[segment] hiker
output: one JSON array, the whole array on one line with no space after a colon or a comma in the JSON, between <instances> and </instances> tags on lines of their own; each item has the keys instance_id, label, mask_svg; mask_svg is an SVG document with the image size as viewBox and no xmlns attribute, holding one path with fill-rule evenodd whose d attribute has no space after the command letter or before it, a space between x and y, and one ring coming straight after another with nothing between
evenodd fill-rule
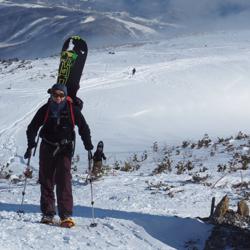
<instances>
[{"instance_id":1,"label":"hiker","mask_svg":"<svg viewBox=\"0 0 250 250\"><path fill-rule=\"evenodd\" d=\"M99 174L100 176L102 169L102 159L105 160L106 160L106 157L104 153L103 154L103 149L104 145L102 141L100 141L97 146L97 148L95 152L93 157L93 161L94 161L92 174L94 177L98 177Z\"/></svg>"},{"instance_id":2,"label":"hiker","mask_svg":"<svg viewBox=\"0 0 250 250\"><path fill-rule=\"evenodd\" d=\"M42 127L39 134L42 140L40 147L39 164L39 182L41 186L41 193L40 206L42 214L41 223L50 224L54 224L54 215L56 214L55 203L54 187L56 184L56 194L57 198L58 212L60 219L60 225L63 227L73 227L75 224L72 218L73 202L71 176L71 161L74 148L74 141L75 137L74 128L74 124L78 125L78 130L85 148L88 152L89 159L93 157L91 151L93 148L89 127L79 109L70 102L71 100L67 96L67 89L65 85L61 84L54 84L51 89L50 94L51 95L47 103L38 110L28 127L26 133L27 133L28 147L24 157L26 159L30 158L32 153L32 148L36 147L35 138L40 127Z\"/></svg>"},{"instance_id":3,"label":"hiker","mask_svg":"<svg viewBox=\"0 0 250 250\"><path fill-rule=\"evenodd\" d=\"M133 76L136 72L136 69L134 68L133 67L132 74Z\"/></svg>"}]
</instances>

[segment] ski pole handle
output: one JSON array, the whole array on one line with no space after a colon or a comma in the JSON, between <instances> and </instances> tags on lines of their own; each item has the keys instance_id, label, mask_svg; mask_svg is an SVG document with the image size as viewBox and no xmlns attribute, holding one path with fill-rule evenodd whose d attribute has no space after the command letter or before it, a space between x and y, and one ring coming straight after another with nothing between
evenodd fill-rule
<instances>
[{"instance_id":1,"label":"ski pole handle","mask_svg":"<svg viewBox=\"0 0 250 250\"><path fill-rule=\"evenodd\" d=\"M32 178L32 174L33 172L30 168L30 163L32 155L32 151L31 149L31 154L29 158L28 159L26 166L27 166L24 172L25 177L28 178Z\"/></svg>"},{"instance_id":2,"label":"ski pole handle","mask_svg":"<svg viewBox=\"0 0 250 250\"><path fill-rule=\"evenodd\" d=\"M34 149L33 156L34 157L36 153L37 148L39 141L39 135Z\"/></svg>"},{"instance_id":3,"label":"ski pole handle","mask_svg":"<svg viewBox=\"0 0 250 250\"><path fill-rule=\"evenodd\" d=\"M27 168L29 168L30 167L31 155L28 159L27 164Z\"/></svg>"},{"instance_id":4,"label":"ski pole handle","mask_svg":"<svg viewBox=\"0 0 250 250\"><path fill-rule=\"evenodd\" d=\"M92 153L90 149L88 152L88 160L91 161L93 157L92 158Z\"/></svg>"},{"instance_id":5,"label":"ski pole handle","mask_svg":"<svg viewBox=\"0 0 250 250\"><path fill-rule=\"evenodd\" d=\"M93 156L92 158L92 153L90 149L88 152L88 169L91 176L92 172L92 160Z\"/></svg>"},{"instance_id":6,"label":"ski pole handle","mask_svg":"<svg viewBox=\"0 0 250 250\"><path fill-rule=\"evenodd\" d=\"M88 168L90 175L92 171L92 167L91 166L92 160L88 160Z\"/></svg>"},{"instance_id":7,"label":"ski pole handle","mask_svg":"<svg viewBox=\"0 0 250 250\"><path fill-rule=\"evenodd\" d=\"M32 178L32 175L33 171L31 169L27 168L26 169L24 172L25 179L26 178Z\"/></svg>"}]
</instances>

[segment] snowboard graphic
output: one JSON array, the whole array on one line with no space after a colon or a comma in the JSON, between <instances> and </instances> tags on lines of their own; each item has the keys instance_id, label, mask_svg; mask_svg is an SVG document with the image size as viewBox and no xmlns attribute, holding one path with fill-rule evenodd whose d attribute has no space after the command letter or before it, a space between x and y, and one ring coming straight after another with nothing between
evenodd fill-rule
<instances>
[{"instance_id":1,"label":"snowboard graphic","mask_svg":"<svg viewBox=\"0 0 250 250\"><path fill-rule=\"evenodd\" d=\"M77 92L80 87L80 81L82 73L86 60L88 52L88 48L86 43L81 37L77 36L72 36L67 39L64 43L62 48L59 68L58 73L57 83L64 84L67 86L68 94L75 101ZM73 49L69 49L70 45L71 41L73 45Z\"/></svg>"}]
</instances>

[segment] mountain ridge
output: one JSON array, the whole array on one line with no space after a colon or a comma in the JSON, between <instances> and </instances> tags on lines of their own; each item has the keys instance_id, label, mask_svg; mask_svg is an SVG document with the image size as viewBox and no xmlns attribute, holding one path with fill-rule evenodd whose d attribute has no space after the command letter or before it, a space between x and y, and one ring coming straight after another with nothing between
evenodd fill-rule
<instances>
[{"instance_id":1,"label":"mountain ridge","mask_svg":"<svg viewBox=\"0 0 250 250\"><path fill-rule=\"evenodd\" d=\"M100 48L115 45L121 45L130 42L134 42L149 41L168 38L189 33L205 31L242 28L247 26L249 20L250 4L245 1L227 0L222 3L217 0L212 3L207 0L198 1L192 0L188 2L181 0L176 1L170 0L156 0L152 2L145 0L136 1L132 0L127 1L123 0L106 2L102 0L89 0L83 1L69 0L65 1L59 0L48 1L28 0L8 0L10 1L1 0L0 5L2 29L0 31L0 59L15 58L24 58L29 59L39 57L46 57L55 54L59 54L63 41L72 35L80 35L86 40L90 48Z\"/></svg>"}]
</instances>

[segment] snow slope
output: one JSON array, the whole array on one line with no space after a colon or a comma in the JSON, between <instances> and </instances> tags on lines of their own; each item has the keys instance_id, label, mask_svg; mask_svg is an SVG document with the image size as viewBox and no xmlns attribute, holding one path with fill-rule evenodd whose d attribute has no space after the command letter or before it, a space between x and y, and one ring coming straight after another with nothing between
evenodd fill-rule
<instances>
[{"instance_id":1,"label":"snow slope","mask_svg":"<svg viewBox=\"0 0 250 250\"><path fill-rule=\"evenodd\" d=\"M2 249L39 249L42 245L46 249L183 249L193 246L202 249L212 227L195 218L209 216L211 199L214 195L218 201L225 194L229 194L234 209L242 193L231 186L240 182L242 178L249 183L249 170L240 170L233 172L217 172L219 164L227 164L227 170L235 152L249 154L249 137L241 140L230 140L227 145L217 144L217 137L233 135L240 130L249 133L249 124L248 109L250 88L248 83L250 68L250 31L244 31L193 34L162 42L135 44L121 47L90 51L81 84L79 95L84 101L83 113L90 126L94 145L100 140L105 141L105 152L108 158L106 164L111 168L106 176L94 183L97 228L91 228L90 185L84 185L86 167L86 155L79 137L77 139L76 155L80 155L80 161L75 163L77 171L73 172L73 181L76 228L69 230L37 224L40 218L39 203L39 187L37 183L38 165L38 154L33 158L31 164L34 170L34 177L28 183L24 206L25 214L19 218L16 212L20 206L23 181L14 180L25 169L25 162L22 157L26 147L25 129L36 111L48 98L46 91L56 80L56 73L59 61L58 57L26 61L0 61L0 98L1 102L0 111L0 158L1 168L6 168L12 171L10 180L0 179L0 220L3 229L0 233L1 245ZM114 169L114 164L122 166L135 152L139 158L146 149L149 158L142 162L139 171L123 172ZM207 132L214 141L206 148L177 147L185 140L198 140ZM167 151L174 170L157 175L151 175L153 171L164 159ZM179 175L176 167L180 161L186 163L189 159L195 167ZM193 177L193 175L208 176L205 182L193 183ZM154 153L151 145L157 140L160 148ZM135 66L137 72L132 77L132 70ZM233 151L228 150L229 144Z\"/></svg>"}]
</instances>

